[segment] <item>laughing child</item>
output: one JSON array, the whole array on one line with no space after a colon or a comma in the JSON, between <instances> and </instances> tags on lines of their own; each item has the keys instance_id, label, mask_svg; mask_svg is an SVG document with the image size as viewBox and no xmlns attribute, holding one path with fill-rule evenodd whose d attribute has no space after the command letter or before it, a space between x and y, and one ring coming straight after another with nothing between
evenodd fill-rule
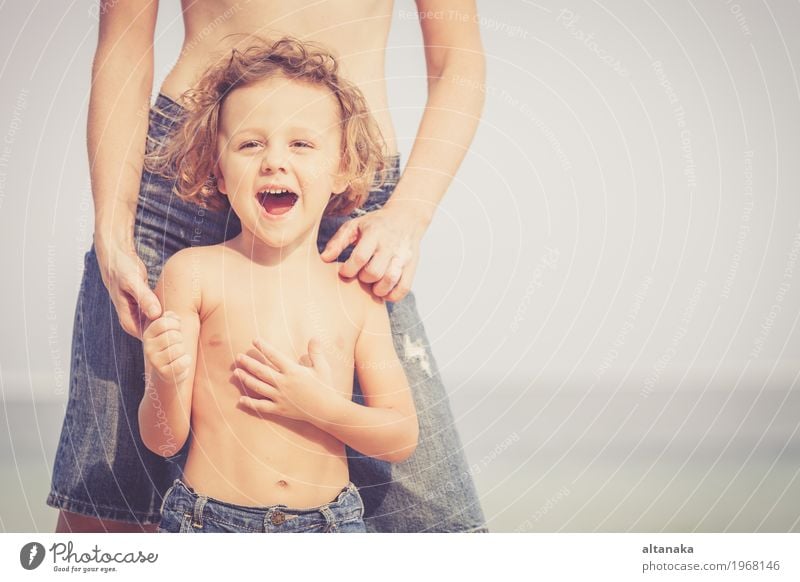
<instances>
[{"instance_id":1,"label":"laughing child","mask_svg":"<svg viewBox=\"0 0 800 582\"><path fill-rule=\"evenodd\" d=\"M345 445L383 461L400 462L413 454L418 438L417 418L407 379L394 349L386 305L357 280L341 279L338 264L323 262L316 247L323 213L347 214L362 204L383 164L380 133L359 90L340 76L334 58L318 47L285 37L275 43L232 52L231 59L210 69L184 99L189 104L185 119L165 147L148 158L148 167L176 178L177 195L212 209L224 207L224 196L243 227L239 235L219 245L183 249L167 260L155 291L166 312L148 325L143 335L147 383L139 409L140 436L151 451L166 457L176 454L192 434L182 480L176 480L164 497L160 532L364 531L362 499L349 477ZM355 369L366 405L351 401Z\"/></svg>"}]
</instances>

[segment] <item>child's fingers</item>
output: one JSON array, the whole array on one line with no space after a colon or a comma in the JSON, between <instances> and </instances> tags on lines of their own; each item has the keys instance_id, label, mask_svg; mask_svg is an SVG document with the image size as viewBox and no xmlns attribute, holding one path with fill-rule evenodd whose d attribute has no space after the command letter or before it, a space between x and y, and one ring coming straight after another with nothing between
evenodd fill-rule
<instances>
[{"instance_id":1,"label":"child's fingers","mask_svg":"<svg viewBox=\"0 0 800 582\"><path fill-rule=\"evenodd\" d=\"M239 354L236 361L237 365L257 378L269 384L276 385L280 372L273 368L245 354Z\"/></svg>"},{"instance_id":2,"label":"child's fingers","mask_svg":"<svg viewBox=\"0 0 800 582\"><path fill-rule=\"evenodd\" d=\"M159 371L160 375L173 380L178 383L182 382L187 378L189 373L188 360L186 360L187 364L179 366L169 365ZM184 357L188 359L188 356Z\"/></svg>"},{"instance_id":3,"label":"child's fingers","mask_svg":"<svg viewBox=\"0 0 800 582\"><path fill-rule=\"evenodd\" d=\"M322 342L318 337L313 337L309 340L308 349L308 354L307 356L311 364L311 366L319 371L328 369L328 362L325 355Z\"/></svg>"},{"instance_id":4,"label":"child's fingers","mask_svg":"<svg viewBox=\"0 0 800 582\"><path fill-rule=\"evenodd\" d=\"M152 363L162 368L173 366L177 367L184 366L188 367L188 364L191 360L189 355L186 352L182 344L178 344L168 346L152 355L151 358ZM188 362L185 359L181 361L181 358L187 358Z\"/></svg>"},{"instance_id":5,"label":"child's fingers","mask_svg":"<svg viewBox=\"0 0 800 582\"><path fill-rule=\"evenodd\" d=\"M154 337L144 338L144 354L153 357L161 352L171 349L175 351L178 347L183 352L184 341L181 332L176 330L169 330Z\"/></svg>"},{"instance_id":6,"label":"child's fingers","mask_svg":"<svg viewBox=\"0 0 800 582\"><path fill-rule=\"evenodd\" d=\"M277 405L272 401L265 399L257 399L245 396L239 398L239 404L249 410L261 414L277 414L278 410Z\"/></svg>"},{"instance_id":7,"label":"child's fingers","mask_svg":"<svg viewBox=\"0 0 800 582\"><path fill-rule=\"evenodd\" d=\"M169 364L168 368L178 382L181 382L187 378L190 368L191 358L188 354L184 354Z\"/></svg>"},{"instance_id":8,"label":"child's fingers","mask_svg":"<svg viewBox=\"0 0 800 582\"><path fill-rule=\"evenodd\" d=\"M149 338L153 338L169 330L180 330L180 319L176 316L167 316L165 315L152 322L147 328L144 334L144 337Z\"/></svg>"},{"instance_id":9,"label":"child's fingers","mask_svg":"<svg viewBox=\"0 0 800 582\"><path fill-rule=\"evenodd\" d=\"M180 330L173 329L169 329L152 339L155 344L159 346L162 350L173 345L183 345L184 340L183 335Z\"/></svg>"},{"instance_id":10,"label":"child's fingers","mask_svg":"<svg viewBox=\"0 0 800 582\"><path fill-rule=\"evenodd\" d=\"M250 391L267 398L274 400L278 397L279 393L275 387L265 382L258 379L242 369L237 369L233 372L235 376L244 387Z\"/></svg>"},{"instance_id":11,"label":"child's fingers","mask_svg":"<svg viewBox=\"0 0 800 582\"><path fill-rule=\"evenodd\" d=\"M188 370L191 363L191 355L184 353L179 355L173 360L169 364L174 370L179 371L184 371Z\"/></svg>"},{"instance_id":12,"label":"child's fingers","mask_svg":"<svg viewBox=\"0 0 800 582\"><path fill-rule=\"evenodd\" d=\"M267 342L260 338L253 340L253 344L258 350L277 371L284 373L294 365L294 362Z\"/></svg>"}]
</instances>

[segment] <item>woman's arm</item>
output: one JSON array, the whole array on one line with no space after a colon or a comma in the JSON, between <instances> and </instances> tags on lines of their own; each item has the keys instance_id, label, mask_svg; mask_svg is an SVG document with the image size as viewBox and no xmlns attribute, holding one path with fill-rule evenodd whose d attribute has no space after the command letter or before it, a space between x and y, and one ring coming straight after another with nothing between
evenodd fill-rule
<instances>
[{"instance_id":1,"label":"woman's arm","mask_svg":"<svg viewBox=\"0 0 800 582\"><path fill-rule=\"evenodd\" d=\"M297 363L258 339L253 345L265 358L267 365L242 353L237 358L237 377L247 389L264 398L241 397L240 404L258 413L277 415L309 422L365 455L389 462L400 462L408 458L416 449L419 429L415 408L406 376L394 349L387 311L383 301L367 297L370 303L355 349L355 365L366 405L356 404L333 389L330 368L318 341L313 339L309 344L310 367Z\"/></svg>"},{"instance_id":2,"label":"woman's arm","mask_svg":"<svg viewBox=\"0 0 800 582\"><path fill-rule=\"evenodd\" d=\"M403 174L389 200L383 208L346 222L330 240L322 256L325 261L334 261L348 245L358 241L350 257L342 266L339 272L346 277L358 276L362 282L372 284L372 293L389 301L400 301L410 290L418 262L420 242L466 153L476 131L484 104L485 62L480 36L478 17L474 0L416 0L419 12L440 13L442 18L421 18L420 23L424 40L428 82L428 96L424 113Z\"/></svg>"},{"instance_id":3,"label":"woman's arm","mask_svg":"<svg viewBox=\"0 0 800 582\"><path fill-rule=\"evenodd\" d=\"M100 3L99 37L92 69L92 84L88 116L87 141L95 215L94 243L102 278L116 309L123 329L140 338L144 319L140 316L140 307L152 320L162 312L159 302L147 285L145 266L136 254L133 239L133 228L142 171L153 77L153 40L158 7L158 0L109 0Z\"/></svg>"},{"instance_id":4,"label":"woman's arm","mask_svg":"<svg viewBox=\"0 0 800 582\"><path fill-rule=\"evenodd\" d=\"M428 96L424 113L402 177L386 205L389 209L406 207L416 212L421 222L427 227L465 156L478 126L484 103L485 65L475 0L417 0L418 12L440 13L443 18L422 18L420 22L424 43L427 68Z\"/></svg>"},{"instance_id":5,"label":"woman's arm","mask_svg":"<svg viewBox=\"0 0 800 582\"><path fill-rule=\"evenodd\" d=\"M139 419L140 433L144 443L152 452L167 457L176 454L185 443L190 431L191 403L196 364L200 323L199 310L201 302L198 260L193 254L197 249L186 249L177 253L166 262L155 293L166 309L165 314L148 325L143 332L143 347L145 358L145 393L139 407Z\"/></svg>"}]
</instances>

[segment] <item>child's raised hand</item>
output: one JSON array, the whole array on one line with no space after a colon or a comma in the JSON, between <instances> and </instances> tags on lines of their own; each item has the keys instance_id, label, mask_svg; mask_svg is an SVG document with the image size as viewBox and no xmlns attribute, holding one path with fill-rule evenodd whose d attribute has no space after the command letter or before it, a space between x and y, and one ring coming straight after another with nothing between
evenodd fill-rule
<instances>
[{"instance_id":1,"label":"child's raised hand","mask_svg":"<svg viewBox=\"0 0 800 582\"><path fill-rule=\"evenodd\" d=\"M308 356L303 357L301 362L295 362L269 344L260 339L254 340L253 345L264 357L268 364L262 362L245 354L239 354L236 359L237 368L233 373L244 387L261 398L243 395L239 401L242 406L259 413L272 414L313 423L327 421L337 400L344 397L333 388L333 375L319 340L313 338L309 341Z\"/></svg>"},{"instance_id":2,"label":"child's raised hand","mask_svg":"<svg viewBox=\"0 0 800 582\"><path fill-rule=\"evenodd\" d=\"M187 378L192 358L186 353L180 319L174 312L168 311L147 326L142 337L145 359L151 370L157 374L161 379L179 384Z\"/></svg>"}]
</instances>

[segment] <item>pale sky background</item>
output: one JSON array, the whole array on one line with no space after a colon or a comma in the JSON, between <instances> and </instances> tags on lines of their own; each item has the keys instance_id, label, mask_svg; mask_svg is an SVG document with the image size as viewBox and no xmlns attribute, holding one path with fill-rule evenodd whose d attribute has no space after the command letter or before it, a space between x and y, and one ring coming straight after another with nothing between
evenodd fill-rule
<instances>
[{"instance_id":1,"label":"pale sky background","mask_svg":"<svg viewBox=\"0 0 800 582\"><path fill-rule=\"evenodd\" d=\"M799 50L797 4L748 2L728 5L724 2L680 2L536 4L523 2L479 3L488 69L486 108L475 141L424 240L422 259L414 287L437 358L451 388L476 375L490 386L508 374L529 380L541 374L558 381L593 382L604 361L612 364L600 383L613 389L611 377L631 373L644 378L670 346L698 285L696 306L663 374L678 374L685 368L711 368L735 376L746 366L790 380L798 362L798 336L793 334L800 296L793 276L800 225L797 166L800 115L794 62ZM7 331L0 340L0 363L7 397L56 397L66 391L71 325L83 254L91 243L92 219L85 137L91 61L98 32L91 1L60 4L10 2L3 5L1 128L5 154L0 162L0 232L3 238L2 270L7 274L1 315ZM397 2L387 57L390 102L405 162L425 99L424 63L413 3ZM161 2L156 45L156 87L178 53L182 36L178 2ZM612 363L607 356L629 318L633 320ZM783 283L789 285L775 317L768 317ZM632 319L625 315L639 303L641 307Z\"/></svg>"},{"instance_id":2,"label":"pale sky background","mask_svg":"<svg viewBox=\"0 0 800 582\"><path fill-rule=\"evenodd\" d=\"M585 433L559 433L560 420L545 409L557 400L566 416L583 409L587 425L600 418L635 444L667 415L677 427L704 426L724 444L739 434L759 398L773 398L774 406L751 431L753 442L773 439L776 449L797 456L797 407L786 408L800 368L800 171L800 83L800 6L797 2L653 1L478 2L488 67L486 106L477 136L425 238L414 290L472 462L487 470L475 477L487 497L519 463L499 460L510 437L518 459L526 459L551 437L567 445ZM0 384L4 401L66 401L72 319L84 255L91 242L92 217L85 135L91 64L98 31L93 2L17 2L0 3L0 217L3 330L0 340ZM419 27L412 2L396 2L387 58L390 103L405 164L425 101L425 69ZM177 55L183 35L178 2L162 1L157 34L156 88ZM716 391L720 407L700 414L692 403ZM522 514L529 516L555 489L541 494ZM743 393L754 395L735 410L726 407ZM674 397L688 397L686 409L668 408ZM581 408L587 394L599 399L591 410ZM796 471L783 484L797 490ZM490 509L495 518L505 510L499 502Z\"/></svg>"}]
</instances>

